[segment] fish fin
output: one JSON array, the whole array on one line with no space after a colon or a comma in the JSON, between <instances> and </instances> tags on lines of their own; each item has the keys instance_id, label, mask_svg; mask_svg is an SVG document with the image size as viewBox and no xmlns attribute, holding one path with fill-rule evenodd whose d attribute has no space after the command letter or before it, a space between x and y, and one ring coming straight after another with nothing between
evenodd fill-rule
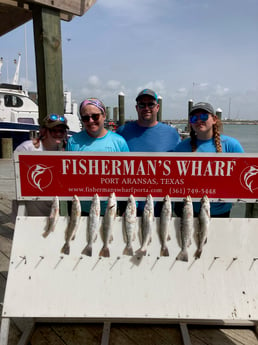
<instances>
[{"instance_id":1,"label":"fish fin","mask_svg":"<svg viewBox=\"0 0 258 345\"><path fill-rule=\"evenodd\" d=\"M166 246L162 248L161 249L160 256L169 256L169 252L167 246Z\"/></svg>"},{"instance_id":2,"label":"fish fin","mask_svg":"<svg viewBox=\"0 0 258 345\"><path fill-rule=\"evenodd\" d=\"M75 238L75 233L71 238L71 240L74 240Z\"/></svg>"},{"instance_id":3,"label":"fish fin","mask_svg":"<svg viewBox=\"0 0 258 345\"><path fill-rule=\"evenodd\" d=\"M131 247L126 246L123 252L124 255L133 256L133 248Z\"/></svg>"},{"instance_id":4,"label":"fish fin","mask_svg":"<svg viewBox=\"0 0 258 345\"><path fill-rule=\"evenodd\" d=\"M104 245L99 254L99 256L107 257L110 257L110 252L108 247L104 247Z\"/></svg>"},{"instance_id":5,"label":"fish fin","mask_svg":"<svg viewBox=\"0 0 258 345\"><path fill-rule=\"evenodd\" d=\"M109 242L110 244L113 240L113 235L111 234L110 237Z\"/></svg>"},{"instance_id":6,"label":"fish fin","mask_svg":"<svg viewBox=\"0 0 258 345\"><path fill-rule=\"evenodd\" d=\"M80 253L83 254L84 254L88 256L92 256L92 246L88 245L83 249L84 250Z\"/></svg>"},{"instance_id":7,"label":"fish fin","mask_svg":"<svg viewBox=\"0 0 258 345\"><path fill-rule=\"evenodd\" d=\"M97 239L97 232L94 237L93 241L94 243Z\"/></svg>"},{"instance_id":8,"label":"fish fin","mask_svg":"<svg viewBox=\"0 0 258 345\"><path fill-rule=\"evenodd\" d=\"M202 253L202 249L197 249L194 256L195 256L196 259L199 259L200 258Z\"/></svg>"},{"instance_id":9,"label":"fish fin","mask_svg":"<svg viewBox=\"0 0 258 345\"><path fill-rule=\"evenodd\" d=\"M187 245L187 248L188 246L189 248L192 243L191 239L189 238Z\"/></svg>"},{"instance_id":10,"label":"fish fin","mask_svg":"<svg viewBox=\"0 0 258 345\"><path fill-rule=\"evenodd\" d=\"M171 240L171 238L169 234L167 236L167 241Z\"/></svg>"},{"instance_id":11,"label":"fish fin","mask_svg":"<svg viewBox=\"0 0 258 345\"><path fill-rule=\"evenodd\" d=\"M176 256L176 260L178 260L188 262L188 252L185 250L181 250L177 257Z\"/></svg>"},{"instance_id":12,"label":"fish fin","mask_svg":"<svg viewBox=\"0 0 258 345\"><path fill-rule=\"evenodd\" d=\"M135 253L136 255L141 256L146 256L147 251L146 250L142 250L142 248L139 248Z\"/></svg>"},{"instance_id":13,"label":"fish fin","mask_svg":"<svg viewBox=\"0 0 258 345\"><path fill-rule=\"evenodd\" d=\"M152 241L152 238L150 237L148 242L148 246Z\"/></svg>"},{"instance_id":14,"label":"fish fin","mask_svg":"<svg viewBox=\"0 0 258 345\"><path fill-rule=\"evenodd\" d=\"M65 243L61 250L61 253L68 255L70 254L70 247L68 243Z\"/></svg>"}]
</instances>

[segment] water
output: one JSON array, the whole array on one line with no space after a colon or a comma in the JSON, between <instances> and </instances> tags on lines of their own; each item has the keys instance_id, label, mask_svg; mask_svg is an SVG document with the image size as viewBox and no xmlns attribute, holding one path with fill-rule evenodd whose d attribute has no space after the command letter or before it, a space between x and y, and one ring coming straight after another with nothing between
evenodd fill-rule
<instances>
[{"instance_id":1,"label":"water","mask_svg":"<svg viewBox=\"0 0 258 345\"><path fill-rule=\"evenodd\" d=\"M236 138L241 144L246 154L247 153L258 153L258 125L231 125L225 124L223 127L223 133L226 135Z\"/></svg>"}]
</instances>

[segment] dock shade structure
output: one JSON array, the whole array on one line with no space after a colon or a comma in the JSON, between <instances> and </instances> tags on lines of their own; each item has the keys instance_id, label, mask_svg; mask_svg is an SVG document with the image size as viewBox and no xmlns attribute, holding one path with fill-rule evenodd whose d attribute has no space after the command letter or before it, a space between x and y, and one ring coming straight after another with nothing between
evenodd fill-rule
<instances>
[{"instance_id":1,"label":"dock shade structure","mask_svg":"<svg viewBox=\"0 0 258 345\"><path fill-rule=\"evenodd\" d=\"M67 21L71 21L74 16L82 16L97 0L74 0L70 1L64 0L39 0L23 1L1 0L0 3L0 36L7 33L32 19L33 17L33 7L36 6L47 7L51 8L60 12L60 19Z\"/></svg>"}]
</instances>

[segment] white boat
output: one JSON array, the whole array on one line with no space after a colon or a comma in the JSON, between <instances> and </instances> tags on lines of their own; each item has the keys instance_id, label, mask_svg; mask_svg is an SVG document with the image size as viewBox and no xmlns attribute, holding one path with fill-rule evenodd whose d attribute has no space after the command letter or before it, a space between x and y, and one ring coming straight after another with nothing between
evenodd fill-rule
<instances>
[{"instance_id":1,"label":"white boat","mask_svg":"<svg viewBox=\"0 0 258 345\"><path fill-rule=\"evenodd\" d=\"M38 118L39 118L38 105L29 96L28 92L22 88L22 86L17 84L19 72L20 60L20 54L12 83L4 83L0 84L0 138L13 138L13 146L14 150L23 140L28 140L32 131L36 131L39 129ZM72 101L71 92L65 91L64 94L64 114L68 121L69 129L69 135L81 131L81 124L78 115L78 107L76 103ZM0 76L1 74L1 69L3 62L1 58L0 65Z\"/></svg>"}]
</instances>

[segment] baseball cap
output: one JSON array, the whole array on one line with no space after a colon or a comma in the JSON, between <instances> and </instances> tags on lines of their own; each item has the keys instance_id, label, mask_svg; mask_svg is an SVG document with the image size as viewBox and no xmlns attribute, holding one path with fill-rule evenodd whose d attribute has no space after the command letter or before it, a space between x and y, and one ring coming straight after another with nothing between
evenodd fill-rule
<instances>
[{"instance_id":1,"label":"baseball cap","mask_svg":"<svg viewBox=\"0 0 258 345\"><path fill-rule=\"evenodd\" d=\"M47 116L46 116L43 121L42 126L50 129L55 127L56 126L61 125L69 129L68 125L67 124L67 119L62 115L55 114L51 114Z\"/></svg>"},{"instance_id":2,"label":"baseball cap","mask_svg":"<svg viewBox=\"0 0 258 345\"><path fill-rule=\"evenodd\" d=\"M141 91L136 98L136 101L138 101L140 97L144 96L145 95L151 96L152 97L157 101L158 101L158 97L156 93L153 90L149 89L145 89Z\"/></svg>"},{"instance_id":3,"label":"baseball cap","mask_svg":"<svg viewBox=\"0 0 258 345\"><path fill-rule=\"evenodd\" d=\"M206 111L211 114L215 114L214 110L211 104L204 102L199 102L195 104L194 104L191 109L190 114L190 115L196 111L198 110L202 110Z\"/></svg>"}]
</instances>

